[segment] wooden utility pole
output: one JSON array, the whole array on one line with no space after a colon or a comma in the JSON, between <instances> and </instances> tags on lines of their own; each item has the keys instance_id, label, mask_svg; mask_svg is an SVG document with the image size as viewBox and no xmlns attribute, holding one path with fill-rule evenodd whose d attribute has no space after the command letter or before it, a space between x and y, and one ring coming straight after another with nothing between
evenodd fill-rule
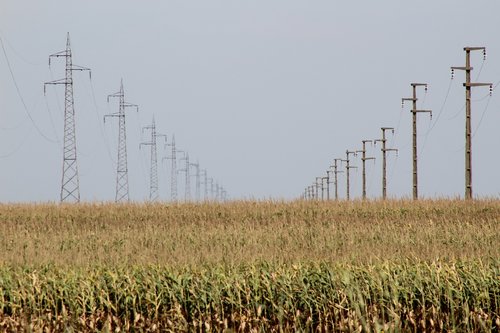
<instances>
[{"instance_id":1,"label":"wooden utility pole","mask_svg":"<svg viewBox=\"0 0 500 333\"><path fill-rule=\"evenodd\" d=\"M320 182L317 180L321 180L322 177L316 177L315 185L316 187L316 199L319 199L319 190Z\"/></svg>"},{"instance_id":2,"label":"wooden utility pole","mask_svg":"<svg viewBox=\"0 0 500 333\"><path fill-rule=\"evenodd\" d=\"M362 146L363 146L362 150L358 151L356 151L362 153L362 159L361 157L362 163L362 199L365 200L366 198L366 173L365 168L366 160L375 160L375 158L373 157L366 157L366 143L370 142L370 143L374 141L372 140L362 140Z\"/></svg>"},{"instance_id":3,"label":"wooden utility pole","mask_svg":"<svg viewBox=\"0 0 500 333\"><path fill-rule=\"evenodd\" d=\"M486 56L486 47L464 47L464 51L466 52L466 62L465 67L451 67L452 73L452 79L454 74L454 70L464 70L466 74L466 81L463 85L466 92L465 96L466 102L466 115L465 138L466 142L465 149L465 199L472 199L473 195L472 188L472 164L471 123L471 88L481 86L490 86L490 95L492 92L492 83L471 83L471 72L473 69L470 64L470 52L479 50L483 51L484 59Z\"/></svg>"},{"instance_id":4,"label":"wooden utility pole","mask_svg":"<svg viewBox=\"0 0 500 333\"><path fill-rule=\"evenodd\" d=\"M325 171L327 172L327 201L331 200L330 199L330 184L332 183L331 180L331 173L334 173L332 172L334 171L330 170Z\"/></svg>"},{"instance_id":5,"label":"wooden utility pole","mask_svg":"<svg viewBox=\"0 0 500 333\"><path fill-rule=\"evenodd\" d=\"M349 157L352 153L352 155L356 156L356 152L354 151L352 151L346 150L346 160L342 160L346 162L346 175L347 181L346 185L347 187L346 192L347 200L350 200L350 174L349 172L351 168L358 168L355 166L351 166L350 163L350 159Z\"/></svg>"},{"instance_id":6,"label":"wooden utility pole","mask_svg":"<svg viewBox=\"0 0 500 333\"><path fill-rule=\"evenodd\" d=\"M386 141L387 141L385 133L387 130L391 130L393 134L394 132L394 128L390 127L381 127L382 133L382 139L377 139L373 141L375 145L378 141L382 143L382 148L381 148L383 160L382 186L382 198L385 200L387 196L387 178L386 153L389 151L395 151L397 152L399 150L392 148L386 148Z\"/></svg>"},{"instance_id":7,"label":"wooden utility pole","mask_svg":"<svg viewBox=\"0 0 500 333\"><path fill-rule=\"evenodd\" d=\"M325 199L325 194L324 196L325 189L327 193L328 191L328 177L322 177L321 180L322 196L321 198L323 202ZM326 182L326 186L325 188L325 184Z\"/></svg>"},{"instance_id":8,"label":"wooden utility pole","mask_svg":"<svg viewBox=\"0 0 500 333\"><path fill-rule=\"evenodd\" d=\"M418 86L422 86L425 87L425 91L427 91L427 83L411 83L413 90L413 97L409 98L402 98L402 105L406 101L412 101L412 117L413 135L412 139L413 143L413 199L416 200L418 199L418 183L417 146L417 113L429 113L432 119L432 110L417 110L417 100L418 100L416 91Z\"/></svg>"},{"instance_id":9,"label":"wooden utility pole","mask_svg":"<svg viewBox=\"0 0 500 333\"><path fill-rule=\"evenodd\" d=\"M336 158L334 159L334 163L331 167L333 168L334 178L335 192L334 190L335 196L335 200L338 200L338 173L342 173L344 171L338 170L338 162L342 162L342 159L338 158Z\"/></svg>"}]
</instances>

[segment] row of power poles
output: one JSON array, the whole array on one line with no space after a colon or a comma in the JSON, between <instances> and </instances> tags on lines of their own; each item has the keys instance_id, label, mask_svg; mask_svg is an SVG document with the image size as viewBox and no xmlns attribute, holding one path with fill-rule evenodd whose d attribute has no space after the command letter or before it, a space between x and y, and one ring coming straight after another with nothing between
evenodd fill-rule
<instances>
[{"instance_id":1,"label":"row of power poles","mask_svg":"<svg viewBox=\"0 0 500 333\"><path fill-rule=\"evenodd\" d=\"M204 200L214 200L221 201L227 199L227 192L219 183L208 177L206 169L200 170L199 163L190 163L188 153L176 149L174 135L171 143L167 143L167 136L157 132L154 116L151 125L143 127L142 131L150 131L150 140L140 143L139 147L150 146L150 162L149 201L155 201L159 199L157 146L159 138L163 138L166 145L171 147L171 155L165 158L171 160L171 200L176 202L178 198L177 191L177 173L184 172L186 177L185 190L185 201L191 201L190 188L191 168L196 168L196 200L201 201L201 184L204 184ZM53 58L64 57L66 62L65 73L65 78L44 83L44 93L46 85L65 85L63 163L60 202L80 202L80 197L75 124L76 124L73 91L73 81L72 72L77 71L86 71L91 72L89 68L74 65L72 61L72 54L69 33L67 33L66 50L49 55L49 67ZM122 79L119 91L107 97L108 102L113 98L117 98L119 102L118 112L104 115L104 122L109 118L118 118L118 137L115 202L121 203L130 201L129 193L126 134L126 108L133 108L138 111L138 105L126 102L124 88ZM184 153L185 168L177 169L177 153Z\"/></svg>"},{"instance_id":2,"label":"row of power poles","mask_svg":"<svg viewBox=\"0 0 500 333\"><path fill-rule=\"evenodd\" d=\"M315 199L325 200L330 200L330 185L334 185L335 200L339 200L338 187L338 173L346 173L346 199L350 201L350 170L359 168L352 164L352 158L361 154L362 168L362 198L366 200L367 194L366 160L375 160L375 157L367 157L367 151L366 144L371 143L375 144L379 142L382 144L381 150L382 154L382 196L385 200L387 196L387 177L386 156L387 152L398 151L394 148L387 148L387 144L386 131L395 131L390 127L381 127L382 133L382 138L373 140L362 140L362 149L358 150L346 150L345 154L345 159L339 158L334 158L332 163L326 171L326 176L322 177L316 177L314 182L309 186L305 188L301 198L308 200ZM344 164L345 170L339 170Z\"/></svg>"},{"instance_id":3,"label":"row of power poles","mask_svg":"<svg viewBox=\"0 0 500 333\"><path fill-rule=\"evenodd\" d=\"M343 171L338 171L339 163L345 163L346 183L346 199L350 200L350 169L357 168L351 164L352 161L350 157L361 153L362 169L362 198L366 200L366 176L365 165L367 160L374 160L375 158L366 156L366 143L381 143L382 159L382 198L387 199L387 171L386 152L399 152L394 148L387 148L386 130L394 132L394 128L390 127L381 127L382 135L381 139L371 140L362 140L362 150L352 151L346 150L346 155L345 159L335 158L333 163L326 172L326 177L315 177L315 181L309 186L305 188L301 196L304 199L325 199L324 191L327 191L326 199L330 200L330 184L335 185L335 199L338 199L338 179L337 174ZM473 199L472 184L472 159L471 106L471 91L473 87L490 86L490 96L493 90L492 83L487 83L471 82L471 72L473 68L471 65L470 56L472 51L482 51L485 60L486 54L486 47L464 47L466 57L465 62L465 66L451 68L453 78L455 70L462 70L466 73L464 85L465 89L465 111L466 109L465 122L465 199ZM412 96L408 97L402 98L402 106L406 102L412 102L412 196L414 200L418 200L418 175L417 136L417 114L422 113L428 113L432 120L432 110L418 109L417 104L418 99L417 94L418 88L424 88L426 93L428 88L428 83L411 83L412 91ZM331 174L335 175L331 182Z\"/></svg>"}]
</instances>

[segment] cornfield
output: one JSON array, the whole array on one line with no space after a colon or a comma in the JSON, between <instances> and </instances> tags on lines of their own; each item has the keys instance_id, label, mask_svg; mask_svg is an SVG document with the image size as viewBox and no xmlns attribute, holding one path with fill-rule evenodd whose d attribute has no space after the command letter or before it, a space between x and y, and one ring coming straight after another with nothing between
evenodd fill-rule
<instances>
[{"instance_id":1,"label":"cornfield","mask_svg":"<svg viewBox=\"0 0 500 333\"><path fill-rule=\"evenodd\" d=\"M5 331L63 332L70 331L223 331L227 332L308 331L320 332L381 331L466 331L487 332L500 330L500 203L494 199L468 202L450 200L424 201L417 202L403 201L371 202L238 202L223 204L164 204L0 205L0 328Z\"/></svg>"}]
</instances>

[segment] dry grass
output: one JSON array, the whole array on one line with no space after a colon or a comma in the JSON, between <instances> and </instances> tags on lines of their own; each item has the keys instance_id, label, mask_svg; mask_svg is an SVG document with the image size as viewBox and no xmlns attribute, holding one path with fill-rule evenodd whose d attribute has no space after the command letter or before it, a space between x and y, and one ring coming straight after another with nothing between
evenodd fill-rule
<instances>
[{"instance_id":1,"label":"dry grass","mask_svg":"<svg viewBox=\"0 0 500 333\"><path fill-rule=\"evenodd\" d=\"M237 202L225 204L186 204L174 205L156 204L152 205L142 204L119 205L109 204L58 205L0 205L0 263L34 265L52 263L59 265L84 266L96 264L157 264L175 266L210 264L249 264L259 261L286 263L320 261L333 262L366 263L403 259L430 261L437 260L458 260L500 258L500 204L498 200L466 202L441 200L437 201L340 202L336 203L306 202L283 203L279 202Z\"/></svg>"},{"instance_id":2,"label":"dry grass","mask_svg":"<svg viewBox=\"0 0 500 333\"><path fill-rule=\"evenodd\" d=\"M463 331L486 332L500 330L500 200L463 201L439 200L435 201L301 202L235 202L224 204L164 204L0 205L0 331L66 332L71 331L240 331L244 332L291 331Z\"/></svg>"}]
</instances>

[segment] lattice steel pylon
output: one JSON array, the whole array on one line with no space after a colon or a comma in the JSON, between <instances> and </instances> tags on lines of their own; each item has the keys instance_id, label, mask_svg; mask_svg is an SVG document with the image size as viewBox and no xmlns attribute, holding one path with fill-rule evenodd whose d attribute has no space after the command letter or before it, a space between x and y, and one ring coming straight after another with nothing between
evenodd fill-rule
<instances>
[{"instance_id":1,"label":"lattice steel pylon","mask_svg":"<svg viewBox=\"0 0 500 333\"><path fill-rule=\"evenodd\" d=\"M176 154L177 156L177 151L175 141L175 135L173 135L172 138L172 143L166 145L171 147L171 155L166 158L171 160L171 177L170 181L171 193L171 200L175 202L176 201L177 201L178 192L177 181L177 159Z\"/></svg>"},{"instance_id":2,"label":"lattice steel pylon","mask_svg":"<svg viewBox=\"0 0 500 333\"><path fill-rule=\"evenodd\" d=\"M204 169L200 171L203 176L204 180L203 179L204 189L204 201L207 201L208 199L208 180L207 169Z\"/></svg>"},{"instance_id":3,"label":"lattice steel pylon","mask_svg":"<svg viewBox=\"0 0 500 333\"><path fill-rule=\"evenodd\" d=\"M60 202L80 202L79 177L78 172L75 121L75 115L73 91L73 84L72 71L90 71L90 69L72 64L72 54L69 34L68 32L67 37L66 50L49 55L49 68L51 63L51 58L65 57L66 61L65 72L65 78L44 83L44 94L46 85L54 85L65 84L64 131L63 158L63 167L60 197Z\"/></svg>"},{"instance_id":4,"label":"lattice steel pylon","mask_svg":"<svg viewBox=\"0 0 500 333\"><path fill-rule=\"evenodd\" d=\"M107 102L111 98L119 98L119 112L110 114L104 116L104 123L107 117L118 117L119 124L118 143L118 148L116 187L115 202L129 202L129 196L128 172L127 159L126 132L125 107L134 107L138 112L138 105L125 102L124 95L123 80L121 80L120 88L119 92L107 96Z\"/></svg>"},{"instance_id":5,"label":"lattice steel pylon","mask_svg":"<svg viewBox=\"0 0 500 333\"><path fill-rule=\"evenodd\" d=\"M196 170L195 176L196 178L195 189L196 193L195 195L196 201L200 201L201 196L200 193L200 171L199 162L197 161L196 163L192 163L189 165L197 169Z\"/></svg>"},{"instance_id":6,"label":"lattice steel pylon","mask_svg":"<svg viewBox=\"0 0 500 333\"><path fill-rule=\"evenodd\" d=\"M185 155L181 160L185 161L185 167L184 169L180 169L179 172L185 172L185 201L187 202L191 200L191 194L190 175L190 169L189 154L185 152Z\"/></svg>"},{"instance_id":7,"label":"lattice steel pylon","mask_svg":"<svg viewBox=\"0 0 500 333\"><path fill-rule=\"evenodd\" d=\"M140 144L140 147L147 145L151 146L151 151L150 174L150 195L149 197L150 201L156 201L159 196L158 180L157 161L157 137L164 137L166 142L166 135L162 134L157 134L156 129L155 120L153 116L152 124L149 126L143 127L143 131L146 130L151 130L151 142L144 142Z\"/></svg>"}]
</instances>

